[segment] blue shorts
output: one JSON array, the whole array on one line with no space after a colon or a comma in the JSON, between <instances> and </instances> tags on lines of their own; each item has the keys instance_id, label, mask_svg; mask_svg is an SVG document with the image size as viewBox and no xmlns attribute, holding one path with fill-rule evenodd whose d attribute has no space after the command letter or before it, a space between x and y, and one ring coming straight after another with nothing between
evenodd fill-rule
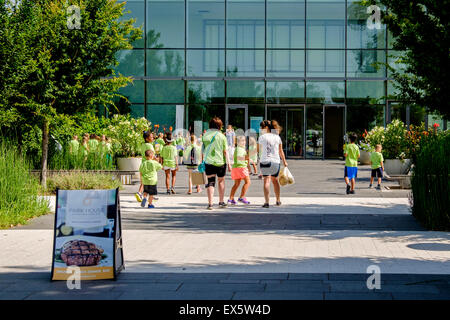
<instances>
[{"instance_id":1,"label":"blue shorts","mask_svg":"<svg viewBox=\"0 0 450 320\"><path fill-rule=\"evenodd\" d=\"M350 179L356 178L357 177L357 173L358 169L357 167L349 167L345 166L345 170L344 177L348 177Z\"/></svg>"}]
</instances>

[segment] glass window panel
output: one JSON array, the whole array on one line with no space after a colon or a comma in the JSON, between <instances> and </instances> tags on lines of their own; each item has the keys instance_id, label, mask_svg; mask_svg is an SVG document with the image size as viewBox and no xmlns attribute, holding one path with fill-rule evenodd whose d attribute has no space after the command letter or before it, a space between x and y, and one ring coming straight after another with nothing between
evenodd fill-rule
<instances>
[{"instance_id":1,"label":"glass window panel","mask_svg":"<svg viewBox=\"0 0 450 320\"><path fill-rule=\"evenodd\" d=\"M384 103L385 99L385 94L384 81L347 81L347 103L364 104L379 104Z\"/></svg>"},{"instance_id":2,"label":"glass window panel","mask_svg":"<svg viewBox=\"0 0 450 320\"><path fill-rule=\"evenodd\" d=\"M158 123L160 131L169 131L169 127L175 128L176 122L176 105L147 105L146 118L152 123L152 127L153 126Z\"/></svg>"},{"instance_id":3,"label":"glass window panel","mask_svg":"<svg viewBox=\"0 0 450 320\"><path fill-rule=\"evenodd\" d=\"M267 50L267 76L274 77L286 76L287 77L304 77L304 50Z\"/></svg>"},{"instance_id":4,"label":"glass window panel","mask_svg":"<svg viewBox=\"0 0 450 320\"><path fill-rule=\"evenodd\" d=\"M224 81L188 81L188 102L192 104L203 103L224 103L224 99L225 95L224 90L225 85Z\"/></svg>"},{"instance_id":5,"label":"glass window panel","mask_svg":"<svg viewBox=\"0 0 450 320\"><path fill-rule=\"evenodd\" d=\"M313 1L307 1L307 48L345 48L345 0L315 0Z\"/></svg>"},{"instance_id":6,"label":"glass window panel","mask_svg":"<svg viewBox=\"0 0 450 320\"><path fill-rule=\"evenodd\" d=\"M306 158L312 159L317 158L322 158L323 147L323 106L307 106L306 109L306 150L305 148Z\"/></svg>"},{"instance_id":7,"label":"glass window panel","mask_svg":"<svg viewBox=\"0 0 450 320\"><path fill-rule=\"evenodd\" d=\"M393 81L388 81L387 86L387 94L390 100L391 99L395 99L398 94L399 96L400 91L398 90L396 86L397 82Z\"/></svg>"},{"instance_id":8,"label":"glass window panel","mask_svg":"<svg viewBox=\"0 0 450 320\"><path fill-rule=\"evenodd\" d=\"M367 13L369 6L361 5L361 1L357 0L348 1L348 7L347 11L348 17L348 26L347 30L348 34L348 48L356 48L382 49L386 47L386 25L381 23L378 25L374 23L372 19L370 20L373 24L372 30L368 26L368 19L372 16L373 12ZM377 6L383 11L385 7L378 3Z\"/></svg>"},{"instance_id":9,"label":"glass window panel","mask_svg":"<svg viewBox=\"0 0 450 320\"><path fill-rule=\"evenodd\" d=\"M404 73L404 71L407 66L403 63L402 58L402 51L389 50L388 55L388 62L389 66L393 68L398 72L402 74ZM388 75L389 77L392 73L389 69L388 71Z\"/></svg>"},{"instance_id":10,"label":"glass window panel","mask_svg":"<svg viewBox=\"0 0 450 320\"><path fill-rule=\"evenodd\" d=\"M227 50L227 76L231 77L248 76L264 76L264 50Z\"/></svg>"},{"instance_id":11,"label":"glass window panel","mask_svg":"<svg viewBox=\"0 0 450 320\"><path fill-rule=\"evenodd\" d=\"M171 77L169 76L177 77L184 76L184 70L185 66L184 57L184 50L164 50L147 50L147 75L151 77L154 76L164 76Z\"/></svg>"},{"instance_id":12,"label":"glass window panel","mask_svg":"<svg viewBox=\"0 0 450 320\"><path fill-rule=\"evenodd\" d=\"M137 19L133 25L138 28L140 27L142 31L141 36L143 37L140 39L135 41L132 45L136 48L144 48L144 42L145 32L144 28L145 12L145 5L144 1L140 0L129 0L125 1L120 1L118 3L125 2L124 12L123 16L119 18L119 21L129 20L132 19Z\"/></svg>"},{"instance_id":13,"label":"glass window panel","mask_svg":"<svg viewBox=\"0 0 450 320\"><path fill-rule=\"evenodd\" d=\"M244 1L240 0L227 0L227 48L264 48L264 30L265 8L265 1L263 0Z\"/></svg>"},{"instance_id":14,"label":"glass window panel","mask_svg":"<svg viewBox=\"0 0 450 320\"><path fill-rule=\"evenodd\" d=\"M385 117L384 113L385 107L384 105L354 105L350 104L352 105L347 105L347 132L352 132L357 133L360 137L365 130L369 131L376 126L384 126L384 121Z\"/></svg>"},{"instance_id":15,"label":"glass window panel","mask_svg":"<svg viewBox=\"0 0 450 320\"><path fill-rule=\"evenodd\" d=\"M307 50L307 77L345 77L345 50Z\"/></svg>"},{"instance_id":16,"label":"glass window panel","mask_svg":"<svg viewBox=\"0 0 450 320\"><path fill-rule=\"evenodd\" d=\"M318 103L343 103L345 94L345 83L342 81L337 81L321 82L314 81L306 83L306 97L309 102Z\"/></svg>"},{"instance_id":17,"label":"glass window panel","mask_svg":"<svg viewBox=\"0 0 450 320\"><path fill-rule=\"evenodd\" d=\"M349 50L347 53L347 77L364 77L368 78L377 77L385 77L386 72L386 68L384 64L386 61L386 55L384 50Z\"/></svg>"},{"instance_id":18,"label":"glass window panel","mask_svg":"<svg viewBox=\"0 0 450 320\"><path fill-rule=\"evenodd\" d=\"M224 26L225 10L225 0L187 0L188 12L187 11L188 17L187 46L190 48L224 48L225 30Z\"/></svg>"},{"instance_id":19,"label":"glass window panel","mask_svg":"<svg viewBox=\"0 0 450 320\"><path fill-rule=\"evenodd\" d=\"M135 80L131 83L125 87L121 88L119 91L120 94L124 96L132 103L144 103L145 101L144 94L145 88L144 90L145 82L142 80Z\"/></svg>"},{"instance_id":20,"label":"glass window panel","mask_svg":"<svg viewBox=\"0 0 450 320\"><path fill-rule=\"evenodd\" d=\"M224 75L224 65L225 63L224 50L218 50L209 49L205 50L187 50L187 61L188 59L187 72L188 76L199 76L220 77Z\"/></svg>"},{"instance_id":21,"label":"glass window panel","mask_svg":"<svg viewBox=\"0 0 450 320\"><path fill-rule=\"evenodd\" d=\"M184 103L184 81L180 80L153 80L147 82L147 103Z\"/></svg>"},{"instance_id":22,"label":"glass window panel","mask_svg":"<svg viewBox=\"0 0 450 320\"><path fill-rule=\"evenodd\" d=\"M304 24L305 14L305 0L292 0L288 1L284 0L267 0L267 44L268 48L305 48L305 28Z\"/></svg>"},{"instance_id":23,"label":"glass window panel","mask_svg":"<svg viewBox=\"0 0 450 320\"><path fill-rule=\"evenodd\" d=\"M267 102L276 104L283 103L287 103L304 102L304 96L305 94L304 89L305 85L303 81L268 81L266 84Z\"/></svg>"},{"instance_id":24,"label":"glass window panel","mask_svg":"<svg viewBox=\"0 0 450 320\"><path fill-rule=\"evenodd\" d=\"M115 67L116 72L121 74L125 76L132 76L137 77L144 76L144 50L122 50L117 53L116 57L119 63L119 65Z\"/></svg>"},{"instance_id":25,"label":"glass window panel","mask_svg":"<svg viewBox=\"0 0 450 320\"><path fill-rule=\"evenodd\" d=\"M189 104L186 108L186 121L189 132L194 133L198 138L202 133L203 131L209 129L209 122L212 117L217 116L225 123L225 105L193 104Z\"/></svg>"},{"instance_id":26,"label":"glass window panel","mask_svg":"<svg viewBox=\"0 0 450 320\"><path fill-rule=\"evenodd\" d=\"M240 80L238 81L227 81L227 103L260 103L264 102L264 81L248 81Z\"/></svg>"},{"instance_id":27,"label":"glass window panel","mask_svg":"<svg viewBox=\"0 0 450 320\"><path fill-rule=\"evenodd\" d=\"M147 5L147 48L158 48L162 47L169 48L184 48L185 44L185 5L183 0L148 0Z\"/></svg>"},{"instance_id":28,"label":"glass window panel","mask_svg":"<svg viewBox=\"0 0 450 320\"><path fill-rule=\"evenodd\" d=\"M138 118L145 117L145 106L142 104L134 104L129 107L130 109L129 114L130 112L130 116L134 118Z\"/></svg>"}]
</instances>

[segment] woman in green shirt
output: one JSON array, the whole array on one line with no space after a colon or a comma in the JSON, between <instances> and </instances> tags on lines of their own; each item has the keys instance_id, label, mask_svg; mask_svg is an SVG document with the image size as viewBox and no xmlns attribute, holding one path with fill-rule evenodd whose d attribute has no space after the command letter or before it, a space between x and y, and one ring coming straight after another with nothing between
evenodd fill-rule
<instances>
[{"instance_id":1,"label":"woman in green shirt","mask_svg":"<svg viewBox=\"0 0 450 320\"><path fill-rule=\"evenodd\" d=\"M165 172L166 178L166 182L167 194L176 194L174 189L176 180L176 173L178 170L178 153L177 149L173 144L174 140L172 139L172 135L170 132L166 134L165 144L161 151L160 155L163 161L163 168ZM170 185L170 176L172 173L172 182Z\"/></svg>"}]
</instances>

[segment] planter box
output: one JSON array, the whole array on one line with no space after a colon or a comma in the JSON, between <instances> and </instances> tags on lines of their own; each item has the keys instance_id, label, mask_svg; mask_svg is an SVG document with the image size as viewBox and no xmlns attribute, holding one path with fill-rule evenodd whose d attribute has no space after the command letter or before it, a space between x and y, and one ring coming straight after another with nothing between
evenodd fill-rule
<instances>
[{"instance_id":1,"label":"planter box","mask_svg":"<svg viewBox=\"0 0 450 320\"><path fill-rule=\"evenodd\" d=\"M117 158L117 162L118 168L121 171L129 171L138 172L142 161L142 157L130 157L128 158Z\"/></svg>"},{"instance_id":2,"label":"planter box","mask_svg":"<svg viewBox=\"0 0 450 320\"><path fill-rule=\"evenodd\" d=\"M409 159L402 160L396 159L385 159L384 164L385 172L389 175L403 175L407 174L410 168L411 164L411 160Z\"/></svg>"},{"instance_id":3,"label":"planter box","mask_svg":"<svg viewBox=\"0 0 450 320\"><path fill-rule=\"evenodd\" d=\"M361 150L360 153L360 158L359 160L361 165L369 165L370 163L370 157L371 153L367 151Z\"/></svg>"}]
</instances>

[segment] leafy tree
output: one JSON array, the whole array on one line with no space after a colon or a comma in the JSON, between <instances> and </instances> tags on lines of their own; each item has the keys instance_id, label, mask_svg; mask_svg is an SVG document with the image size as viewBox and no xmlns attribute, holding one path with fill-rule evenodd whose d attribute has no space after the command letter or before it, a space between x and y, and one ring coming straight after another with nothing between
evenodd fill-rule
<instances>
[{"instance_id":1,"label":"leafy tree","mask_svg":"<svg viewBox=\"0 0 450 320\"><path fill-rule=\"evenodd\" d=\"M402 55L396 60L397 64L401 64L405 67L397 70L391 66L392 75L396 82L397 89L399 89L399 97L406 101L413 101L419 105L426 106L429 112L437 111L448 120L450 116L450 111L448 107L450 99L450 81L448 81L448 73L450 69L450 0L379 0L389 9L382 19L387 25L395 40L393 46L394 50L403 51ZM373 2L366 0L362 2L368 5Z\"/></svg>"},{"instance_id":2,"label":"leafy tree","mask_svg":"<svg viewBox=\"0 0 450 320\"><path fill-rule=\"evenodd\" d=\"M7 28L1 28L6 37L0 41L7 44L7 48L0 51L1 60L6 62L0 69L0 76L8 74L0 83L0 94L4 96L0 100L0 111L8 111L8 120L12 123L19 114L23 123L38 123L42 128L42 142L41 181L45 186L49 139L52 121L58 114L71 115L96 109L98 105L114 106L114 98L118 89L130 82L132 78L116 75L113 68L118 64L116 55L120 50L131 49L131 43L140 37L141 33L140 29L133 27L134 20L120 21L125 3L118 4L116 0L23 0L19 2L8 0L0 0L0 20ZM69 22L74 22L72 14L68 9L71 4L80 7L80 28L71 28ZM6 88L10 90L8 95L4 95Z\"/></svg>"}]
</instances>

